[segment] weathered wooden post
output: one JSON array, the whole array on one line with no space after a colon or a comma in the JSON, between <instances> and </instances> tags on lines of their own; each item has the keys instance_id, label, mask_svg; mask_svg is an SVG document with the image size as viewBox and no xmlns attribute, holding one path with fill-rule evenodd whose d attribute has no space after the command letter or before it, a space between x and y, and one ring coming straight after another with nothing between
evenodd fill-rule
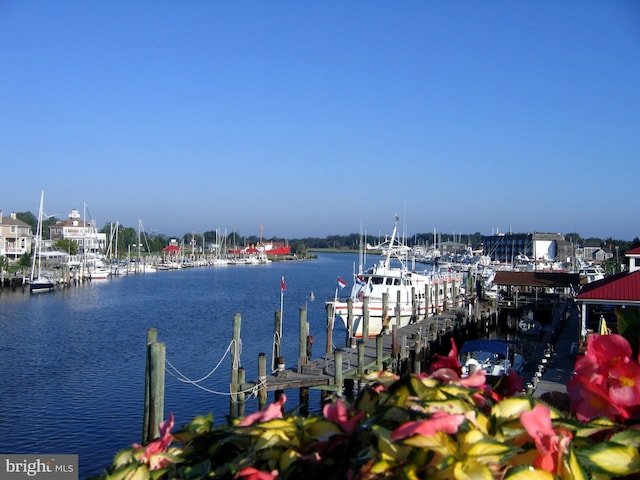
<instances>
[{"instance_id":1,"label":"weathered wooden post","mask_svg":"<svg viewBox=\"0 0 640 480\"><path fill-rule=\"evenodd\" d=\"M397 291L396 300L396 316L395 314L396 320L396 325L399 329L401 326L401 297L401 293L403 293L399 290Z\"/></svg>"},{"instance_id":2,"label":"weathered wooden post","mask_svg":"<svg viewBox=\"0 0 640 480\"><path fill-rule=\"evenodd\" d=\"M368 338L369 330L369 297L364 295L363 302L362 323L362 338L364 339Z\"/></svg>"},{"instance_id":3,"label":"weathered wooden post","mask_svg":"<svg viewBox=\"0 0 640 480\"><path fill-rule=\"evenodd\" d=\"M149 328L147 331L146 344L145 367L145 389L144 408L143 421L142 440L142 444L148 443L151 439L148 438L150 417L149 419L150 405L150 363L149 346L153 343L157 341L157 328Z\"/></svg>"},{"instance_id":4,"label":"weathered wooden post","mask_svg":"<svg viewBox=\"0 0 640 480\"><path fill-rule=\"evenodd\" d=\"M334 322L334 304L327 304L326 308L327 312L327 321L326 344L326 348L325 353L327 354L331 353L332 349L332 345L333 343L332 338Z\"/></svg>"},{"instance_id":5,"label":"weathered wooden post","mask_svg":"<svg viewBox=\"0 0 640 480\"><path fill-rule=\"evenodd\" d=\"M425 286L425 319L429 317L431 313L431 285L429 281Z\"/></svg>"},{"instance_id":6,"label":"weathered wooden post","mask_svg":"<svg viewBox=\"0 0 640 480\"><path fill-rule=\"evenodd\" d=\"M353 300L350 296L347 301L348 314L347 315L346 341L345 347L351 347L351 339L354 335L353 328Z\"/></svg>"},{"instance_id":7,"label":"weathered wooden post","mask_svg":"<svg viewBox=\"0 0 640 480\"><path fill-rule=\"evenodd\" d=\"M389 327L388 304L388 292L382 292L382 305L381 322L382 328L381 326L381 331L389 332Z\"/></svg>"},{"instance_id":8,"label":"weathered wooden post","mask_svg":"<svg viewBox=\"0 0 640 480\"><path fill-rule=\"evenodd\" d=\"M245 416L245 400L244 385L246 381L246 375L245 368L241 367L238 370L238 381L239 389L237 403L238 401L238 416Z\"/></svg>"},{"instance_id":9,"label":"weathered wooden post","mask_svg":"<svg viewBox=\"0 0 640 480\"><path fill-rule=\"evenodd\" d=\"M307 311L306 307L300 307L299 312L299 347L298 368L297 370L300 374L302 370L302 366L308 364L307 343L309 333L309 329L307 321Z\"/></svg>"},{"instance_id":10,"label":"weathered wooden post","mask_svg":"<svg viewBox=\"0 0 640 480\"><path fill-rule=\"evenodd\" d=\"M309 387L301 387L299 390L299 402L300 414L303 416L307 416L309 412Z\"/></svg>"},{"instance_id":11,"label":"weathered wooden post","mask_svg":"<svg viewBox=\"0 0 640 480\"><path fill-rule=\"evenodd\" d=\"M337 392L339 396L342 396L343 384L343 351L340 349L336 349L334 352L334 382L337 388Z\"/></svg>"},{"instance_id":12,"label":"weathered wooden post","mask_svg":"<svg viewBox=\"0 0 640 480\"><path fill-rule=\"evenodd\" d=\"M444 281L443 294L443 311L447 311L448 309L448 305L449 299L447 293L448 288L448 284L447 280Z\"/></svg>"},{"instance_id":13,"label":"weathered wooden post","mask_svg":"<svg viewBox=\"0 0 640 480\"><path fill-rule=\"evenodd\" d=\"M357 371L359 375L363 374L365 370L364 364L365 360L365 344L364 340L363 340L358 343L357 347L358 363Z\"/></svg>"},{"instance_id":14,"label":"weathered wooden post","mask_svg":"<svg viewBox=\"0 0 640 480\"><path fill-rule=\"evenodd\" d=\"M230 389L230 417L237 417L237 405L238 379L239 357L240 348L239 347L240 343L241 317L241 313L235 313L233 321L233 337L231 347L231 355L232 363Z\"/></svg>"},{"instance_id":15,"label":"weathered wooden post","mask_svg":"<svg viewBox=\"0 0 640 480\"><path fill-rule=\"evenodd\" d=\"M376 337L376 367L379 372L383 369L382 359L383 349L383 338L382 334L381 334Z\"/></svg>"},{"instance_id":16,"label":"weathered wooden post","mask_svg":"<svg viewBox=\"0 0 640 480\"><path fill-rule=\"evenodd\" d=\"M267 367L266 369L267 362L265 353L260 353L258 360L258 379L259 383L258 388L258 406L259 410L263 410L266 406L267 394Z\"/></svg>"},{"instance_id":17,"label":"weathered wooden post","mask_svg":"<svg viewBox=\"0 0 640 480\"><path fill-rule=\"evenodd\" d=\"M398 353L399 349L398 340L398 328L394 325L392 329L392 369L394 373L398 373Z\"/></svg>"},{"instance_id":18,"label":"weathered wooden post","mask_svg":"<svg viewBox=\"0 0 640 480\"><path fill-rule=\"evenodd\" d=\"M358 365L357 369L358 377L357 391L359 392L361 388L361 377L365 372L365 341L363 340L358 343L357 348Z\"/></svg>"},{"instance_id":19,"label":"weathered wooden post","mask_svg":"<svg viewBox=\"0 0 640 480\"><path fill-rule=\"evenodd\" d=\"M274 372L277 368L277 360L281 355L281 348L282 326L282 311L275 311L274 318L274 343L273 348L272 369Z\"/></svg>"},{"instance_id":20,"label":"weathered wooden post","mask_svg":"<svg viewBox=\"0 0 640 480\"><path fill-rule=\"evenodd\" d=\"M150 344L148 350L150 371L149 375L150 385L149 410L149 426L147 436L147 442L159 437L159 426L164 418L164 397L165 375L165 370L166 348L164 343L155 342Z\"/></svg>"},{"instance_id":21,"label":"weathered wooden post","mask_svg":"<svg viewBox=\"0 0 640 480\"><path fill-rule=\"evenodd\" d=\"M412 323L416 321L417 321L418 316L417 314L418 310L417 299L416 293L415 286L412 286L411 289L412 308L411 321Z\"/></svg>"}]
</instances>

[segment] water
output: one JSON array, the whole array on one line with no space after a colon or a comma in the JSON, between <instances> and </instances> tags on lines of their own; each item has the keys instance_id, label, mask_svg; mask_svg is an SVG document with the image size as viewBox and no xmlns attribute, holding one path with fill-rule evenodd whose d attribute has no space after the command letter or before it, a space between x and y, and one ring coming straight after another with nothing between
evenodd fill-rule
<instances>
[{"instance_id":1,"label":"water","mask_svg":"<svg viewBox=\"0 0 640 480\"><path fill-rule=\"evenodd\" d=\"M266 353L268 366L271 362L275 311L280 309L280 278L285 276L282 353L288 366L295 366L298 357L299 309L307 305L311 334L315 337L313 357L323 356L326 345L326 316L324 301L334 296L337 276L350 280L357 256L348 254L321 254L317 260L252 266L234 266L188 269L126 276L56 291L52 294L31 295L28 291L1 291L0 301L0 453L33 454L79 454L80 478L98 474L111 463L115 452L141 440L144 393L146 331L151 327L158 328L158 340L165 343L167 360L190 379L198 379L208 374L223 357L231 341L234 313L241 313L241 366L245 368L247 381L257 379L258 353ZM198 415L213 412L216 424L221 424L229 412L229 387L231 360L227 355L216 371L199 388L179 381L167 371L165 390L165 417L172 411L179 426ZM297 406L297 392L288 392L287 409ZM257 399L249 399L246 408L247 413L257 410ZM344 338L338 332L333 342ZM316 300L309 301L311 291Z\"/></svg>"}]
</instances>

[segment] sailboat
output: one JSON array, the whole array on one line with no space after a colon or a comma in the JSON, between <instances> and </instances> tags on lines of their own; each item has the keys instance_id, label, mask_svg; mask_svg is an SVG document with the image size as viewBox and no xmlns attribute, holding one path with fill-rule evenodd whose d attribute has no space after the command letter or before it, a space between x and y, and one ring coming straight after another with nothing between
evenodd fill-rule
<instances>
[{"instance_id":1,"label":"sailboat","mask_svg":"<svg viewBox=\"0 0 640 480\"><path fill-rule=\"evenodd\" d=\"M30 289L31 293L50 292L54 290L54 283L52 279L42 273L41 268L42 233L43 210L44 202L44 191L42 191L41 196L35 242L35 253L34 251L30 280Z\"/></svg>"}]
</instances>

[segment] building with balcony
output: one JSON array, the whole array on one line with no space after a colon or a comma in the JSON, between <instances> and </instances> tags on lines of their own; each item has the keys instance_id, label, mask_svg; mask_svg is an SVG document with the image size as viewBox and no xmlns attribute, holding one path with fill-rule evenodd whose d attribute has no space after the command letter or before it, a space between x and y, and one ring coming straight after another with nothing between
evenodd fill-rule
<instances>
[{"instance_id":1,"label":"building with balcony","mask_svg":"<svg viewBox=\"0 0 640 480\"><path fill-rule=\"evenodd\" d=\"M50 227L50 237L53 242L60 240L69 240L77 244L78 248L78 252L86 254L104 252L106 248L106 234L98 232L96 227L95 220L87 222L81 219L78 209L72 209L68 215L68 219L59 221L54 225Z\"/></svg>"},{"instance_id":2,"label":"building with balcony","mask_svg":"<svg viewBox=\"0 0 640 480\"><path fill-rule=\"evenodd\" d=\"M14 211L8 217L4 217L1 209L0 211L0 256L5 256L8 260L12 262L16 261L25 254L30 254L32 250L32 244L34 235L30 225L18 219Z\"/></svg>"}]
</instances>

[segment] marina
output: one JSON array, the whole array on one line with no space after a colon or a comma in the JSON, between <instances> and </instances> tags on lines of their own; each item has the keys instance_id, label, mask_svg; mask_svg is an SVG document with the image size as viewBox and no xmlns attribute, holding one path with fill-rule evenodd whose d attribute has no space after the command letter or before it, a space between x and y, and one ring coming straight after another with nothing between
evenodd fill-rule
<instances>
[{"instance_id":1,"label":"marina","mask_svg":"<svg viewBox=\"0 0 640 480\"><path fill-rule=\"evenodd\" d=\"M286 391L286 410L318 412L326 395L333 393L349 395L357 391L360 374L383 369L398 373L427 371L434 353L448 355L452 338L459 347L469 339L514 333L507 318L534 307L543 327L538 335L525 337L525 363L521 373L526 391L535 395L563 389L578 335L579 315L570 298L553 300L534 291L528 296L522 286L516 295L519 311L506 300L490 299L482 302L446 303L430 315L420 315L404 325L394 314L387 334L357 338L349 327L336 319L330 307L335 299L336 278L352 279L358 258L356 254L321 253L314 261L284 262L257 265L191 268L155 272L151 275L123 275L57 289L50 295L30 295L28 289L1 290L0 361L9 373L0 380L0 450L15 453L29 451L78 453L82 477L97 474L118 450L141 440L145 422L145 361L149 348L148 331L154 328L166 354L164 390L162 394L163 416L173 412L178 424L190 421L194 416L212 412L218 425L225 417L252 413Z\"/></svg>"}]
</instances>

